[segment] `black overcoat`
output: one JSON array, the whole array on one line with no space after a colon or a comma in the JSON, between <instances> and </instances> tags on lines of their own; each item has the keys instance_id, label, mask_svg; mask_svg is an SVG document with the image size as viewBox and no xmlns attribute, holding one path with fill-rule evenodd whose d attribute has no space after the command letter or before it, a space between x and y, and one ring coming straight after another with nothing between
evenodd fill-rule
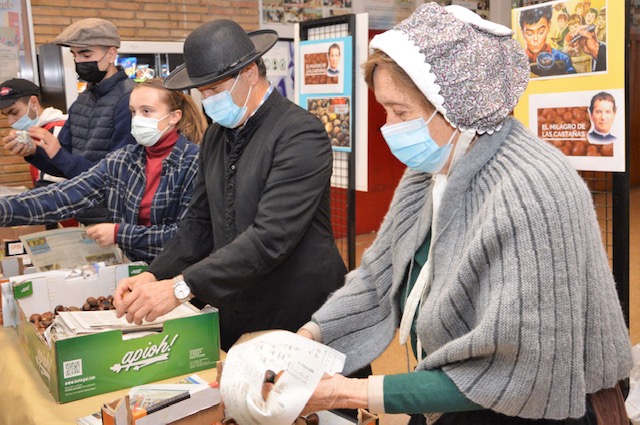
<instances>
[{"instance_id":1,"label":"black overcoat","mask_svg":"<svg viewBox=\"0 0 640 425\"><path fill-rule=\"evenodd\" d=\"M159 279L167 279L182 273L196 298L220 309L221 346L226 351L242 333L268 329L298 330L323 303L329 294L342 285L346 269L337 249L332 233L330 213L330 180L332 172L332 151L327 134L319 119L283 97L275 90L240 130L226 129L216 124L211 125L205 134L201 149L194 196L188 212L178 231L148 269Z\"/></svg>"}]
</instances>

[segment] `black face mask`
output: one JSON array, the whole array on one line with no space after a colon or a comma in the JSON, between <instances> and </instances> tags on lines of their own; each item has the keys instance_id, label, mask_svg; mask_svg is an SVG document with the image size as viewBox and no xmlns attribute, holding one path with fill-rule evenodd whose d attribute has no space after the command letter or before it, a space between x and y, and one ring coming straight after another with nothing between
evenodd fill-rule
<instances>
[{"instance_id":1,"label":"black face mask","mask_svg":"<svg viewBox=\"0 0 640 425\"><path fill-rule=\"evenodd\" d=\"M90 83L96 84L103 80L108 71L101 71L98 67L98 61L91 61L89 62L81 62L75 64L76 71L78 75L81 79Z\"/></svg>"}]
</instances>

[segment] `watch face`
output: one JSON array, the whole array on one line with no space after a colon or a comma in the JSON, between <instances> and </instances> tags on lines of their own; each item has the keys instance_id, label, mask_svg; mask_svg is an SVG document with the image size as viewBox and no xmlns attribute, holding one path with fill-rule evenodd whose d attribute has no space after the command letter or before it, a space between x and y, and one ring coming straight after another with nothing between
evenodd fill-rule
<instances>
[{"instance_id":1,"label":"watch face","mask_svg":"<svg viewBox=\"0 0 640 425\"><path fill-rule=\"evenodd\" d=\"M191 292L190 289L187 284L183 281L177 283L174 288L174 294L176 298L182 301L188 298Z\"/></svg>"}]
</instances>

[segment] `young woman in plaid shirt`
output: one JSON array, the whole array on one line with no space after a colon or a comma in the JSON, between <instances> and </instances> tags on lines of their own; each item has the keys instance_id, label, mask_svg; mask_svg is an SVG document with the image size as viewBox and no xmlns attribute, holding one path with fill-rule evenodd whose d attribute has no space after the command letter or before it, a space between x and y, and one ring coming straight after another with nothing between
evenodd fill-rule
<instances>
[{"instance_id":1,"label":"young woman in plaid shirt","mask_svg":"<svg viewBox=\"0 0 640 425\"><path fill-rule=\"evenodd\" d=\"M164 245L175 233L192 197L194 180L197 170L198 146L206 125L204 118L192 99L180 91L174 91L164 88L160 79L139 83L131 93L132 133L138 143L126 146L113 152L90 169L74 178L52 185L36 189L17 195L0 199L0 224L5 226L54 222L70 218L105 201L111 217L110 222L97 224L87 228L87 234L103 247L117 243L129 259L150 262L162 249Z\"/></svg>"}]
</instances>

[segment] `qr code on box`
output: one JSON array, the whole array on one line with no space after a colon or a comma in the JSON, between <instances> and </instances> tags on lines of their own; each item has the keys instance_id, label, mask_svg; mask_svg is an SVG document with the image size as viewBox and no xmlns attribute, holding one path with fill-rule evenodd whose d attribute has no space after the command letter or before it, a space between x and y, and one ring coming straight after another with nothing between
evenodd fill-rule
<instances>
[{"instance_id":1,"label":"qr code on box","mask_svg":"<svg viewBox=\"0 0 640 425\"><path fill-rule=\"evenodd\" d=\"M63 373L64 379L72 378L77 376L81 376L83 374L82 369L82 360L80 359L64 362L63 363L63 369L64 369Z\"/></svg>"}]
</instances>

